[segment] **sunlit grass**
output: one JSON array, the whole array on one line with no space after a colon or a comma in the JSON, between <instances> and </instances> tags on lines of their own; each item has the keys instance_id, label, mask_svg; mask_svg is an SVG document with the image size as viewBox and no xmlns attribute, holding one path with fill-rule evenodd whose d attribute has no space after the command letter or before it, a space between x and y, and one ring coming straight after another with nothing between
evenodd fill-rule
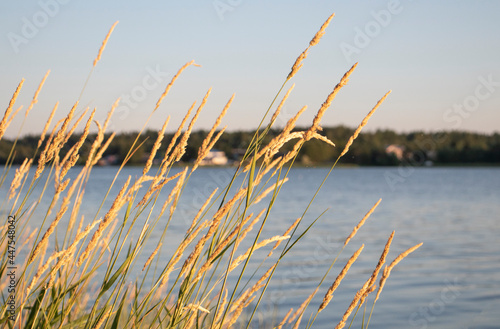
<instances>
[{"instance_id":1,"label":"sunlit grass","mask_svg":"<svg viewBox=\"0 0 500 329\"><path fill-rule=\"evenodd\" d=\"M278 235L266 238L266 224L272 219L271 210L289 176L289 171L303 145L314 138L334 146L334 142L321 135L321 118L356 67L350 68L337 84L321 106L309 128L297 132L295 124L305 108L301 109L269 143L263 143L294 86L281 96L285 87L302 66L310 48L317 44L333 16L326 21L294 64L267 110L246 152L235 168L233 177L227 186L210 194L198 211L175 251L164 247L171 221L176 218L178 203L192 176L226 129L219 127L235 96L230 98L204 140L194 163L179 171L171 169L181 163L191 132L210 94L209 90L198 107L193 103L171 140L163 141L169 120L167 116L152 148L146 151L150 154L140 177L128 176L122 185L116 185L124 167L136 151L143 146L140 138L148 123L141 128L102 199L94 218L86 218L81 214L86 205L83 197L93 169L115 136L105 134L118 101L112 107L105 121L101 123L94 120L95 110L81 109L78 99L64 120L51 124L57 105L47 121L35 153L15 170L12 181L7 180L15 152L15 142L0 181L1 187L8 191L6 200L2 201L0 211L3 219L1 278L7 277L13 254L8 246L14 240L17 255L21 248L28 250L26 259L15 258L15 293L10 294L8 279L1 281L3 303L0 324L13 328L185 328L198 327L209 328L250 327L276 270L285 257L293 257L293 249L307 234L314 223L307 225L302 222L328 176L389 93L383 96L363 120L310 200L305 201L303 213ZM324 283L340 254L378 205L380 199L353 230L317 286L299 305L276 323L277 327L298 327L306 313L307 327L312 327L317 315L327 307L335 291L362 251L363 245L352 255L333 283ZM350 315L366 303L369 295L375 291L374 305L392 269L400 260L420 245L407 250L388 266L383 267L394 234L392 232L376 267L356 294L337 327L343 327ZM22 90L23 79L16 90L0 124L0 139L18 111L14 111L17 96ZM157 110L173 84L189 66L196 65L192 60L181 68L166 87L151 114ZM324 291L323 301L317 310L309 308L312 297ZM265 250L270 267L252 257L258 250ZM91 75L102 54L115 23L106 37L92 66ZM141 257L146 245L157 246L144 263ZM81 126L84 130L76 143L70 144L69 137ZM9 235L8 215L15 217L15 235ZM89 140L89 129L94 123L99 131L93 140ZM36 102L46 75L36 92L26 116ZM52 202L43 210L42 199L47 193ZM250 268L257 269L248 281L243 280ZM162 160L158 166L152 166L152 160L159 155ZM168 145L164 153L156 154L165 141ZM284 144L293 145L288 152L281 154ZM83 165L76 166L80 157L87 159ZM370 317L366 316L362 326L368 327ZM77 173L70 178L66 177L69 170ZM91 145L83 155L82 145ZM102 208L106 215L99 217ZM27 203L34 196L35 203Z\"/></svg>"}]
</instances>

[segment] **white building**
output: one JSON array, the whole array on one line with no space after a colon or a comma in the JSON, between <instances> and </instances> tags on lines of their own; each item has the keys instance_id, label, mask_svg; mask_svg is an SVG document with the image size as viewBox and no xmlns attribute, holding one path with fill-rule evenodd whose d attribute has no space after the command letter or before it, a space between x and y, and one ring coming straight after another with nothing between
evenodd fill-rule
<instances>
[{"instance_id":1,"label":"white building","mask_svg":"<svg viewBox=\"0 0 500 329\"><path fill-rule=\"evenodd\" d=\"M392 145L388 145L385 150L386 154L394 154L398 160L402 160L404 155L404 147L399 145L391 144Z\"/></svg>"},{"instance_id":2,"label":"white building","mask_svg":"<svg viewBox=\"0 0 500 329\"><path fill-rule=\"evenodd\" d=\"M226 157L224 152L216 149L212 149L208 154L200 163L200 165L226 165L228 162L228 158Z\"/></svg>"}]
</instances>

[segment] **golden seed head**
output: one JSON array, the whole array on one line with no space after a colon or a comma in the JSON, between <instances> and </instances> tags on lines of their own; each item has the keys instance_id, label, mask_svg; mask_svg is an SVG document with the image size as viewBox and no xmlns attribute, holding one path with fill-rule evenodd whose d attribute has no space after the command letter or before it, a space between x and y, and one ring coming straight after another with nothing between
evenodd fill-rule
<instances>
[{"instance_id":1,"label":"golden seed head","mask_svg":"<svg viewBox=\"0 0 500 329\"><path fill-rule=\"evenodd\" d=\"M334 291L336 290L340 283L346 275L348 271L352 265L356 260L358 258L364 247L364 243L351 257L348 261L326 293L324 298L318 310L318 312L320 312L328 305L331 300L333 296Z\"/></svg>"},{"instance_id":2,"label":"golden seed head","mask_svg":"<svg viewBox=\"0 0 500 329\"><path fill-rule=\"evenodd\" d=\"M2 119L0 122L0 140L3 136L6 128L7 128L8 118L16 101L16 100L23 85L25 80L23 78L18 85L11 99Z\"/></svg>"},{"instance_id":3,"label":"golden seed head","mask_svg":"<svg viewBox=\"0 0 500 329\"><path fill-rule=\"evenodd\" d=\"M42 88L50 72L50 70L48 70L42 80L37 89L29 106L26 111L25 116L26 118L33 107L38 101L38 95Z\"/></svg>"},{"instance_id":4,"label":"golden seed head","mask_svg":"<svg viewBox=\"0 0 500 329\"><path fill-rule=\"evenodd\" d=\"M98 52L98 54L93 63L93 67L95 67L97 63L101 58L102 53L107 43L109 38L115 27L118 23L120 21L116 21L112 26L109 31L102 43L102 44Z\"/></svg>"},{"instance_id":5,"label":"golden seed head","mask_svg":"<svg viewBox=\"0 0 500 329\"><path fill-rule=\"evenodd\" d=\"M325 33L325 31L330 22L333 18L335 14L331 14L321 27L320 29L313 38L310 42L310 46L314 46L315 45L319 42L321 38Z\"/></svg>"}]
</instances>

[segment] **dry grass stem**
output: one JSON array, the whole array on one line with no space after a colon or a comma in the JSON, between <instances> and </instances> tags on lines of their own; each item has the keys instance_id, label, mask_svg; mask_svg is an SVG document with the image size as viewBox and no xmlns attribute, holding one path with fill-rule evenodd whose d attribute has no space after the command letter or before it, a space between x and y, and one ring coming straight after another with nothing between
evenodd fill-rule
<instances>
[{"instance_id":1,"label":"dry grass stem","mask_svg":"<svg viewBox=\"0 0 500 329\"><path fill-rule=\"evenodd\" d=\"M161 247L162 245L162 243L160 242L152 253L147 260L143 267L142 271L144 271L148 266L154 258L157 253Z\"/></svg>"},{"instance_id":2,"label":"dry grass stem","mask_svg":"<svg viewBox=\"0 0 500 329\"><path fill-rule=\"evenodd\" d=\"M390 271L403 259L423 245L423 243L420 243L408 249L396 257L393 261L388 267L388 271Z\"/></svg>"},{"instance_id":3,"label":"dry grass stem","mask_svg":"<svg viewBox=\"0 0 500 329\"><path fill-rule=\"evenodd\" d=\"M340 155L339 157L341 157L348 152L349 148L357 137L362 129L367 123L369 119L380 105L381 105L386 98L391 92L392 91L389 91L381 98L373 108L362 121L360 125L358 126L353 135L349 139L344 149Z\"/></svg>"},{"instance_id":4,"label":"dry grass stem","mask_svg":"<svg viewBox=\"0 0 500 329\"><path fill-rule=\"evenodd\" d=\"M325 136L321 135L317 133L313 133L312 139L313 138L314 138L324 142L334 147L335 147L335 144Z\"/></svg>"},{"instance_id":5,"label":"dry grass stem","mask_svg":"<svg viewBox=\"0 0 500 329\"><path fill-rule=\"evenodd\" d=\"M93 159L92 163L92 167L93 166L98 163L98 162L101 158L103 154L109 146L112 141L116 135L116 134L117 133L113 132L102 147L101 147L99 151Z\"/></svg>"},{"instance_id":6,"label":"dry grass stem","mask_svg":"<svg viewBox=\"0 0 500 329\"><path fill-rule=\"evenodd\" d=\"M103 41L98 53L97 57L95 58L93 63L93 67L95 67L97 63L101 58L102 53L107 43L109 38L115 27L118 23L120 21L116 21L111 27L108 33Z\"/></svg>"},{"instance_id":7,"label":"dry grass stem","mask_svg":"<svg viewBox=\"0 0 500 329\"><path fill-rule=\"evenodd\" d=\"M45 247L48 242L48 240L52 233L54 232L55 228L67 210L68 206L63 204L60 209L52 223L49 226L42 238L32 252L31 256L28 261L27 263L28 265L33 262L33 261L37 256L40 252L43 247Z\"/></svg>"},{"instance_id":8,"label":"dry grass stem","mask_svg":"<svg viewBox=\"0 0 500 329\"><path fill-rule=\"evenodd\" d=\"M191 171L194 172L200 164L203 159L208 155L209 151L213 148L215 144L226 130L227 126L224 126L218 133L210 142L208 146L200 154L200 151L196 161L195 162Z\"/></svg>"},{"instance_id":9,"label":"dry grass stem","mask_svg":"<svg viewBox=\"0 0 500 329\"><path fill-rule=\"evenodd\" d=\"M287 123L280 134L276 137L272 139L269 143L258 152L256 156L256 160L260 159L265 153L266 161L269 161L280 149L285 143L292 139L300 138L304 135L300 132L291 133L298 119L307 108L307 106L304 106L297 112L295 116L288 120ZM251 163L248 163L244 170L245 172L249 170L251 166Z\"/></svg>"},{"instance_id":10,"label":"dry grass stem","mask_svg":"<svg viewBox=\"0 0 500 329\"><path fill-rule=\"evenodd\" d=\"M296 123L299 118L304 112L307 108L307 106L303 106L292 118L287 121L287 123L283 129L281 135L284 136L288 135L295 127Z\"/></svg>"},{"instance_id":11,"label":"dry grass stem","mask_svg":"<svg viewBox=\"0 0 500 329\"><path fill-rule=\"evenodd\" d=\"M43 266L39 267L35 275L28 286L26 290L26 295L29 295L30 292L37 282L40 277L48 268L53 260L61 256L65 251L65 250L57 252L56 252L48 258L45 262Z\"/></svg>"},{"instance_id":12,"label":"dry grass stem","mask_svg":"<svg viewBox=\"0 0 500 329\"><path fill-rule=\"evenodd\" d=\"M374 284L365 289L365 290L359 302L359 307L361 307L364 303L369 294L376 290L377 286Z\"/></svg>"},{"instance_id":13,"label":"dry grass stem","mask_svg":"<svg viewBox=\"0 0 500 329\"><path fill-rule=\"evenodd\" d=\"M423 243L420 243L408 249L396 257L390 265L385 267L381 278L379 283L379 287L374 301L375 303L377 301L384 286L386 281L390 274L392 270L401 260L420 247Z\"/></svg>"},{"instance_id":14,"label":"dry grass stem","mask_svg":"<svg viewBox=\"0 0 500 329\"><path fill-rule=\"evenodd\" d=\"M333 18L335 14L333 13L332 15L328 17L328 18L321 27L320 29L313 38L310 42L310 45L311 47L315 45L319 42L321 38L325 33L325 31L330 22Z\"/></svg>"},{"instance_id":15,"label":"dry grass stem","mask_svg":"<svg viewBox=\"0 0 500 329\"><path fill-rule=\"evenodd\" d=\"M74 259L74 252L75 254L77 244L88 235L93 228L100 222L100 220L96 220L91 223L85 228L83 232L78 233L71 244L64 252L61 256L62 256L56 264L51 270L52 274L59 270L62 266L68 263L69 263L69 261Z\"/></svg>"},{"instance_id":16,"label":"dry grass stem","mask_svg":"<svg viewBox=\"0 0 500 329\"><path fill-rule=\"evenodd\" d=\"M195 312L191 312L191 314L189 316L188 320L183 323L183 327L186 328L190 328L197 327L198 325L198 323L195 327L194 323L196 316L197 313Z\"/></svg>"},{"instance_id":17,"label":"dry grass stem","mask_svg":"<svg viewBox=\"0 0 500 329\"><path fill-rule=\"evenodd\" d=\"M38 163L37 169L34 176L33 181L35 181L39 178L45 167L45 164L49 161L50 161L47 157L47 153L48 155L49 151L52 146L52 142L57 126L57 124L53 129L50 136L49 137L44 148L44 149L40 155Z\"/></svg>"},{"instance_id":18,"label":"dry grass stem","mask_svg":"<svg viewBox=\"0 0 500 329\"><path fill-rule=\"evenodd\" d=\"M292 86L288 89L286 93L282 99L280 103L273 114L273 115L270 120L269 127L272 127L281 111L281 109L288 98L292 90L294 89L295 85L296 84L292 84Z\"/></svg>"},{"instance_id":19,"label":"dry grass stem","mask_svg":"<svg viewBox=\"0 0 500 329\"><path fill-rule=\"evenodd\" d=\"M395 232L396 231L393 231L387 241L383 251L375 268L372 274L368 287L372 287L374 284L378 276L378 274L380 270L385 263L387 254L388 254Z\"/></svg>"},{"instance_id":20,"label":"dry grass stem","mask_svg":"<svg viewBox=\"0 0 500 329\"><path fill-rule=\"evenodd\" d=\"M340 329L344 327L347 320L352 312L356 307L358 303L364 295L367 289L366 286L367 285L365 282L365 286L364 286L359 290L358 291L355 296L348 308L344 314L341 320L334 329Z\"/></svg>"},{"instance_id":21,"label":"dry grass stem","mask_svg":"<svg viewBox=\"0 0 500 329\"><path fill-rule=\"evenodd\" d=\"M85 141L89 133L91 123L95 114L95 108L86 123L84 130L76 144L74 144L68 152L65 158L61 163L60 167L61 167L57 178L59 181L63 179L69 170L71 168L75 165L79 157L78 153L80 149ZM84 114L87 112L85 110Z\"/></svg>"},{"instance_id":22,"label":"dry grass stem","mask_svg":"<svg viewBox=\"0 0 500 329\"><path fill-rule=\"evenodd\" d=\"M184 175L185 175L186 169L181 172L178 173L173 176L164 179L163 180L161 176L158 176L154 177L153 181L150 187L146 192L146 193L139 203L135 207L139 207L145 204L151 197L154 193L162 189L164 185L171 181ZM172 189L172 191L164 205L164 208L171 201L173 196L176 191Z\"/></svg>"},{"instance_id":23,"label":"dry grass stem","mask_svg":"<svg viewBox=\"0 0 500 329\"><path fill-rule=\"evenodd\" d=\"M30 104L25 113L25 116L26 118L33 107L38 101L38 96L48 76L50 72L50 70L48 70L40 83L36 91Z\"/></svg>"},{"instance_id":24,"label":"dry grass stem","mask_svg":"<svg viewBox=\"0 0 500 329\"><path fill-rule=\"evenodd\" d=\"M324 23L321 27L319 31L318 31L310 42L308 46L299 56L292 67L291 71L287 77L287 80L291 79L298 71L302 66L302 61L307 57L308 51L310 48L318 43L323 35L324 35L325 31L331 20L334 16L334 14L332 14Z\"/></svg>"},{"instance_id":25,"label":"dry grass stem","mask_svg":"<svg viewBox=\"0 0 500 329\"><path fill-rule=\"evenodd\" d=\"M156 153L161 145L162 140L163 140L166 128L170 119L170 116L168 116L163 125L161 129L158 131L158 135L156 140L153 146L145 166L144 167L143 171L143 175L146 175L149 171L153 163L154 158L156 155Z\"/></svg>"},{"instance_id":26,"label":"dry grass stem","mask_svg":"<svg viewBox=\"0 0 500 329\"><path fill-rule=\"evenodd\" d=\"M188 234L190 234L194 227L210 202L215 194L218 190L218 188L215 188L210 195L205 201L204 203L199 210L195 217L194 217L190 227L188 228L187 233Z\"/></svg>"},{"instance_id":27,"label":"dry grass stem","mask_svg":"<svg viewBox=\"0 0 500 329\"><path fill-rule=\"evenodd\" d=\"M267 270L255 284L244 292L232 305L229 311L231 313L233 313L231 317L228 321L227 327L230 329L237 320L241 314L244 308L248 306L253 299L255 298L254 294L263 287L266 286L264 282L275 268L278 264L274 264Z\"/></svg>"},{"instance_id":28,"label":"dry grass stem","mask_svg":"<svg viewBox=\"0 0 500 329\"><path fill-rule=\"evenodd\" d=\"M11 99L2 119L0 122L0 138L1 140L3 136L7 127L7 123L9 116L16 101L20 91L23 85L25 80L23 78L18 85Z\"/></svg>"},{"instance_id":29,"label":"dry grass stem","mask_svg":"<svg viewBox=\"0 0 500 329\"><path fill-rule=\"evenodd\" d=\"M265 147L258 153L258 159L266 152L266 159L269 159L275 155L281 148L285 143L293 139L298 138L303 138L303 132L296 132L292 133L291 131L295 128L296 123L299 118L307 108L307 106L303 106L294 116L288 120L285 126L280 134L276 137Z\"/></svg>"},{"instance_id":30,"label":"dry grass stem","mask_svg":"<svg viewBox=\"0 0 500 329\"><path fill-rule=\"evenodd\" d=\"M194 228L198 220L203 212L210 202L212 198L216 193L217 189L216 188L202 206L195 217L190 227L187 231L185 239L182 241L172 257L166 272L163 276L161 285L164 285L168 278L169 274L173 269L182 256L187 246L198 236L199 232L208 226L208 219L199 225L195 228Z\"/></svg>"},{"instance_id":31,"label":"dry grass stem","mask_svg":"<svg viewBox=\"0 0 500 329\"><path fill-rule=\"evenodd\" d=\"M195 171L201 163L206 157L210 151L212 149L224 132L228 126L224 126L210 142L206 148L201 152L199 152L203 149L201 148L198 149L198 158L197 156L195 163L194 161L193 169L191 169L191 172ZM207 139L205 138L205 140L209 140ZM202 142L205 143L205 141Z\"/></svg>"},{"instance_id":32,"label":"dry grass stem","mask_svg":"<svg viewBox=\"0 0 500 329\"><path fill-rule=\"evenodd\" d=\"M259 195L257 196L253 202L253 204L257 204L258 203L263 199L271 192L280 187L289 180L288 177L285 177L285 178L281 180L269 187Z\"/></svg>"},{"instance_id":33,"label":"dry grass stem","mask_svg":"<svg viewBox=\"0 0 500 329\"><path fill-rule=\"evenodd\" d=\"M246 193L246 189L240 189L234 197L230 200L222 207L217 211L212 220L208 231L198 242L192 252L186 260L181 270L181 275L189 271L194 262L200 254L205 244L213 235L217 229L223 217L227 216L226 215L237 201L241 199Z\"/></svg>"},{"instance_id":34,"label":"dry grass stem","mask_svg":"<svg viewBox=\"0 0 500 329\"><path fill-rule=\"evenodd\" d=\"M155 176L143 175L139 177L130 188L127 193L127 202L131 200L133 196L133 194L141 188L143 187L142 183L154 180L156 178Z\"/></svg>"},{"instance_id":35,"label":"dry grass stem","mask_svg":"<svg viewBox=\"0 0 500 329\"><path fill-rule=\"evenodd\" d=\"M207 135L205 139L202 143L201 149L203 150L207 148L208 144L217 128L226 114L234 99L235 95L236 94L232 94L232 95L217 118L208 134Z\"/></svg>"},{"instance_id":36,"label":"dry grass stem","mask_svg":"<svg viewBox=\"0 0 500 329\"><path fill-rule=\"evenodd\" d=\"M107 116L104 122L103 127L103 131L104 133L107 129L108 125L115 110L118 106L120 101L120 98L117 98L111 107L107 114Z\"/></svg>"},{"instance_id":37,"label":"dry grass stem","mask_svg":"<svg viewBox=\"0 0 500 329\"><path fill-rule=\"evenodd\" d=\"M275 263L264 273L254 285L246 290L232 305L230 309L230 312L232 312L238 308L242 305L244 305L247 300L256 292L262 288L265 285L264 282L269 276L274 269L276 268L277 264Z\"/></svg>"},{"instance_id":38,"label":"dry grass stem","mask_svg":"<svg viewBox=\"0 0 500 329\"><path fill-rule=\"evenodd\" d=\"M167 199L166 205L167 204L171 202L170 211L170 216L173 216L174 211L177 205L179 197L180 197L181 191L185 181L188 169L186 166L185 168L182 172L180 177L177 182L175 187L172 190ZM163 207L161 212L160 213L160 217L163 213L164 211Z\"/></svg>"},{"instance_id":39,"label":"dry grass stem","mask_svg":"<svg viewBox=\"0 0 500 329\"><path fill-rule=\"evenodd\" d=\"M94 120L94 122L98 128L98 132L96 137L90 149L85 166L87 168L91 167L93 162L94 156L97 150L101 144L104 138L104 135L101 124L97 121Z\"/></svg>"},{"instance_id":40,"label":"dry grass stem","mask_svg":"<svg viewBox=\"0 0 500 329\"><path fill-rule=\"evenodd\" d=\"M296 143L293 148L292 151L287 152L287 154L279 159L279 161L273 174L273 175L281 168L287 163L293 159L298 153L300 149L304 143L304 139L302 139L297 142Z\"/></svg>"},{"instance_id":41,"label":"dry grass stem","mask_svg":"<svg viewBox=\"0 0 500 329\"><path fill-rule=\"evenodd\" d=\"M333 297L333 294L335 290L336 290L340 283L346 275L348 271L352 265L356 260L358 258L364 247L364 243L351 257L348 261L326 293L321 304L318 309L318 312L321 312L329 303Z\"/></svg>"},{"instance_id":42,"label":"dry grass stem","mask_svg":"<svg viewBox=\"0 0 500 329\"><path fill-rule=\"evenodd\" d=\"M123 207L125 198L124 197L127 188L130 182L131 178L130 175L127 180L118 194L109 210L106 214L103 219L99 224L98 228L92 237L83 253L80 256L77 263L77 267L81 265L88 255L94 248L97 244L100 237L102 236L103 232L112 220L114 220L119 210Z\"/></svg>"},{"instance_id":43,"label":"dry grass stem","mask_svg":"<svg viewBox=\"0 0 500 329\"><path fill-rule=\"evenodd\" d=\"M92 327L92 329L100 329L101 327L104 323L114 312L110 309L104 314L103 314L95 326Z\"/></svg>"},{"instance_id":44,"label":"dry grass stem","mask_svg":"<svg viewBox=\"0 0 500 329\"><path fill-rule=\"evenodd\" d=\"M75 149L77 153L85 141L90 131L90 127L96 112L96 111L95 107L94 109L91 113L84 128L83 132L80 137L80 138L76 144L75 148Z\"/></svg>"},{"instance_id":45,"label":"dry grass stem","mask_svg":"<svg viewBox=\"0 0 500 329\"><path fill-rule=\"evenodd\" d=\"M195 122L196 122L201 112L204 107L211 92L211 88L207 92L190 122L179 143L176 148L172 153L172 159L169 159L168 163L172 163L174 155L175 157L175 162L180 161L186 150L187 142L189 138Z\"/></svg>"},{"instance_id":46,"label":"dry grass stem","mask_svg":"<svg viewBox=\"0 0 500 329\"><path fill-rule=\"evenodd\" d=\"M109 242L111 239L113 233L118 223L118 221L116 220L114 220L108 230L108 232L106 236L100 240L101 243L99 244L105 247L109 248Z\"/></svg>"},{"instance_id":47,"label":"dry grass stem","mask_svg":"<svg viewBox=\"0 0 500 329\"><path fill-rule=\"evenodd\" d=\"M73 204L73 206L68 225L68 231L71 231L73 229L74 223L78 215L82 201L84 193L84 189L80 189L79 191L78 189L77 195ZM85 168L82 168L76 180L79 182L84 176L87 172ZM83 220L84 216L82 214L81 218L77 232L77 234L79 233L81 229L83 224Z\"/></svg>"},{"instance_id":48,"label":"dry grass stem","mask_svg":"<svg viewBox=\"0 0 500 329\"><path fill-rule=\"evenodd\" d=\"M70 180L69 178L65 180L65 181L57 183L55 187L56 191L55 192L56 195L60 195L66 188L69 184Z\"/></svg>"},{"instance_id":49,"label":"dry grass stem","mask_svg":"<svg viewBox=\"0 0 500 329\"><path fill-rule=\"evenodd\" d=\"M231 264L229 268L228 272L232 272L242 261L249 257L252 253L261 248L273 242L289 239L291 237L289 236L283 236L279 235L268 239L266 239L258 243L254 246L249 248L245 253L237 257Z\"/></svg>"},{"instance_id":50,"label":"dry grass stem","mask_svg":"<svg viewBox=\"0 0 500 329\"><path fill-rule=\"evenodd\" d=\"M214 251L210 255L207 261L202 265L195 278L192 282L197 282L206 271L211 268L213 262L223 251L235 237L240 231L242 226L254 215L250 214L235 227L220 243L216 246Z\"/></svg>"},{"instance_id":51,"label":"dry grass stem","mask_svg":"<svg viewBox=\"0 0 500 329\"><path fill-rule=\"evenodd\" d=\"M13 179L12 180L9 192L8 200L12 199L16 194L16 191L20 186L24 176L29 170L33 159L31 159L25 158L25 159L19 168L17 168Z\"/></svg>"},{"instance_id":52,"label":"dry grass stem","mask_svg":"<svg viewBox=\"0 0 500 329\"><path fill-rule=\"evenodd\" d=\"M308 46L297 58L292 67L290 72L287 77L287 80L290 80L300 69L303 66L302 61L307 57L307 53L310 47Z\"/></svg>"},{"instance_id":53,"label":"dry grass stem","mask_svg":"<svg viewBox=\"0 0 500 329\"><path fill-rule=\"evenodd\" d=\"M76 234L78 235L80 233L83 226L84 218L84 216L82 215L77 228Z\"/></svg>"},{"instance_id":54,"label":"dry grass stem","mask_svg":"<svg viewBox=\"0 0 500 329\"><path fill-rule=\"evenodd\" d=\"M52 110L50 115L46 122L43 130L40 137L37 147L39 148L43 142L47 131L50 124L58 107L59 102L56 102L56 103Z\"/></svg>"},{"instance_id":55,"label":"dry grass stem","mask_svg":"<svg viewBox=\"0 0 500 329\"><path fill-rule=\"evenodd\" d=\"M237 250L240 244L245 238L249 232L253 229L253 227L260 219L266 210L264 207L257 215L248 225L241 233L238 238L235 242L234 250Z\"/></svg>"},{"instance_id":56,"label":"dry grass stem","mask_svg":"<svg viewBox=\"0 0 500 329\"><path fill-rule=\"evenodd\" d=\"M169 159L170 152L173 148L177 140L180 135L183 128L188 119L188 118L196 103L197 102L193 102L193 103L187 112L173 136L168 146L163 159L162 162L162 167L161 176L162 174L163 176L171 162L167 159Z\"/></svg>"},{"instance_id":57,"label":"dry grass stem","mask_svg":"<svg viewBox=\"0 0 500 329\"><path fill-rule=\"evenodd\" d=\"M69 140L69 139L73 134L76 129L79 125L88 111L89 108L87 107L79 117L70 129L66 135L64 140L62 143L62 144L66 144Z\"/></svg>"},{"instance_id":58,"label":"dry grass stem","mask_svg":"<svg viewBox=\"0 0 500 329\"><path fill-rule=\"evenodd\" d=\"M350 76L356 67L358 63L355 63L344 75L341 79L339 83L335 86L332 92L328 95L326 100L321 106L316 115L310 128L308 130L305 139L307 141L313 138L314 133L321 129L320 124L322 118L327 109L328 109L336 96L342 87L346 85L349 80L349 76Z\"/></svg>"},{"instance_id":59,"label":"dry grass stem","mask_svg":"<svg viewBox=\"0 0 500 329\"><path fill-rule=\"evenodd\" d=\"M291 140L299 138L303 140L304 134L303 132L292 132L287 135L283 136L278 136L277 140L272 142L268 144L268 149L267 147L262 151L266 151L264 162L267 163L276 155L283 146L285 144Z\"/></svg>"},{"instance_id":60,"label":"dry grass stem","mask_svg":"<svg viewBox=\"0 0 500 329\"><path fill-rule=\"evenodd\" d=\"M285 324L287 320L293 311L293 308L290 308L290 309L284 317L282 321L280 322L276 328L277 329L281 329Z\"/></svg>"},{"instance_id":61,"label":"dry grass stem","mask_svg":"<svg viewBox=\"0 0 500 329\"><path fill-rule=\"evenodd\" d=\"M358 224L354 227L352 232L350 234L346 239L344 243L344 246L346 246L349 242L356 234L360 228L364 225L365 221L367 220L377 207L380 203L382 199L379 199L365 215Z\"/></svg>"},{"instance_id":62,"label":"dry grass stem","mask_svg":"<svg viewBox=\"0 0 500 329\"><path fill-rule=\"evenodd\" d=\"M5 126L6 127L10 126L10 125L13 120L22 109L23 107L22 105L18 107L12 114L8 120Z\"/></svg>"},{"instance_id":63,"label":"dry grass stem","mask_svg":"<svg viewBox=\"0 0 500 329\"><path fill-rule=\"evenodd\" d=\"M207 135L203 141L201 146L198 150L198 156L194 164L192 171L194 171L199 165L202 160L206 157L208 153L215 143L219 138L221 134L220 132L212 141L212 137L223 118L226 114L235 96L234 93L226 104L210 130ZM222 131L226 129L223 127Z\"/></svg>"},{"instance_id":64,"label":"dry grass stem","mask_svg":"<svg viewBox=\"0 0 500 329\"><path fill-rule=\"evenodd\" d=\"M165 97L168 93L172 86L175 81L186 68L191 65L197 66L201 66L197 64L192 60L180 68L176 74L171 80L158 100L153 111L154 112L156 111L162 102Z\"/></svg>"},{"instance_id":65,"label":"dry grass stem","mask_svg":"<svg viewBox=\"0 0 500 329\"><path fill-rule=\"evenodd\" d=\"M98 151L97 151L101 145L104 138L105 131L107 127L111 117L119 103L119 97L113 104L111 108L108 112L107 116L103 125L101 125L98 121L94 121L97 126L98 130L97 136L92 145L89 152L85 166L88 168L94 166L98 162L109 145L114 138L116 133L112 133L103 147Z\"/></svg>"},{"instance_id":66,"label":"dry grass stem","mask_svg":"<svg viewBox=\"0 0 500 329\"><path fill-rule=\"evenodd\" d=\"M74 115L74 113L78 104L78 100L73 106L67 116L65 117L60 129L59 130L55 136L52 145L52 147L48 150L47 155L47 161L49 161L56 156L64 144L65 137L66 135L66 131Z\"/></svg>"},{"instance_id":67,"label":"dry grass stem","mask_svg":"<svg viewBox=\"0 0 500 329\"><path fill-rule=\"evenodd\" d=\"M291 232L298 224L302 219L302 217L300 217L296 219L289 228L285 231L283 235L286 236L290 234ZM281 243L281 241L277 241L267 256L268 257L270 257L272 255L273 251L277 249Z\"/></svg>"},{"instance_id":68,"label":"dry grass stem","mask_svg":"<svg viewBox=\"0 0 500 329\"><path fill-rule=\"evenodd\" d=\"M198 305L191 303L187 305L186 304L185 309L187 309L197 311L201 311L201 312L209 314L210 312L210 311L198 304Z\"/></svg>"},{"instance_id":69,"label":"dry grass stem","mask_svg":"<svg viewBox=\"0 0 500 329\"><path fill-rule=\"evenodd\" d=\"M216 315L215 315L213 323L216 324L220 324L221 319L224 313L224 310L227 304L227 302L228 290L226 289L223 296L222 301Z\"/></svg>"},{"instance_id":70,"label":"dry grass stem","mask_svg":"<svg viewBox=\"0 0 500 329\"><path fill-rule=\"evenodd\" d=\"M288 320L289 325L290 324L300 315L300 318L312 299L318 291L319 289L319 285L302 303L299 307L292 315ZM300 320L298 320L293 328L298 327L299 323L300 325Z\"/></svg>"},{"instance_id":71,"label":"dry grass stem","mask_svg":"<svg viewBox=\"0 0 500 329\"><path fill-rule=\"evenodd\" d=\"M34 236L38 230L35 228L30 234L26 239L26 237L22 238L23 242L20 248L19 249L19 253L23 248L25 246L31 244L32 240ZM4 227L0 228L0 229L4 229L2 228ZM27 234L29 232L28 230Z\"/></svg>"}]
</instances>

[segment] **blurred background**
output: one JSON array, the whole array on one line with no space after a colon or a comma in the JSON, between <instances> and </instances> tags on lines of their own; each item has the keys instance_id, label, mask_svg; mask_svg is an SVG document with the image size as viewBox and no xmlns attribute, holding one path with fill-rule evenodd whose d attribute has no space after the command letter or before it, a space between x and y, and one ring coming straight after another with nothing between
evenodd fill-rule
<instances>
[{"instance_id":1,"label":"blurred background","mask_svg":"<svg viewBox=\"0 0 500 329\"><path fill-rule=\"evenodd\" d=\"M325 126L343 124L354 127L386 91L393 89L392 94L371 121L368 129L390 128L400 132L415 130L462 130L487 133L498 131L500 95L500 43L496 42L500 31L498 16L500 3L493 1L343 1L260 1L226 0L175 2L171 1L114 1L39 0L0 3L0 72L0 102L6 107L21 77L26 81L17 104L28 105L46 70L52 70L35 106L24 126L23 133L39 133L56 101L60 101L58 117L62 117L79 97L103 39L114 22L119 21L81 97L80 107L97 107L97 120L103 120L112 103L120 96L122 100L112 126L114 131L134 131L139 129L173 75L185 63L193 59L203 67L191 67L183 73L162 105L151 125L151 129L159 129L166 115L172 115L171 127L175 127L194 100L199 102L209 87L214 87L211 96L196 128L207 128L233 93L237 95L224 123L232 130L256 128L263 114L287 75L296 58L305 48L312 37L332 12L335 16L320 43L311 49L302 69L292 80L296 87L277 123L281 125L304 105L310 106L298 124L305 125L311 121L319 107L341 77L357 61L359 65L348 84L340 93L323 120ZM6 136L15 138L22 121L22 114L14 122Z\"/></svg>"}]
</instances>

